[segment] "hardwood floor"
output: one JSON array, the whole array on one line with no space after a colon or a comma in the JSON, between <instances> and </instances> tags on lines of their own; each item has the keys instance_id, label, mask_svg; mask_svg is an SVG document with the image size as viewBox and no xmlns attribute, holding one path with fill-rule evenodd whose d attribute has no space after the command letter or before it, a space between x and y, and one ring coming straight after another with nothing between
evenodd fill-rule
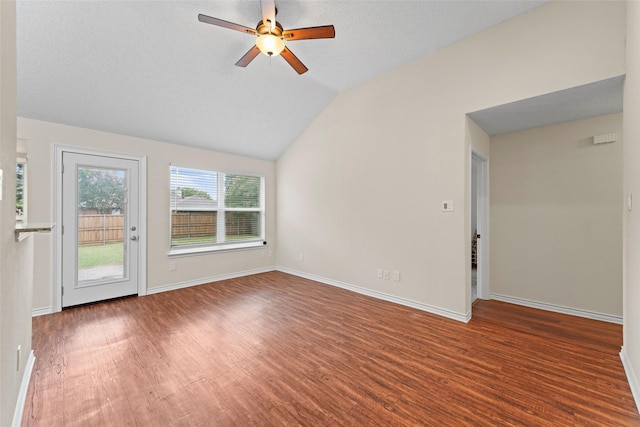
<instances>
[{"instance_id":1,"label":"hardwood floor","mask_svg":"<svg viewBox=\"0 0 640 427\"><path fill-rule=\"evenodd\" d=\"M465 324L278 272L273 272L137 298L130 298L76 308L32 319L36 359L23 420L24 426L289 426L337 426L473 425L562 426L574 425L621 426L640 425L640 421L619 357L622 332L620 326L484 300L475 305L472 322Z\"/></svg>"}]
</instances>

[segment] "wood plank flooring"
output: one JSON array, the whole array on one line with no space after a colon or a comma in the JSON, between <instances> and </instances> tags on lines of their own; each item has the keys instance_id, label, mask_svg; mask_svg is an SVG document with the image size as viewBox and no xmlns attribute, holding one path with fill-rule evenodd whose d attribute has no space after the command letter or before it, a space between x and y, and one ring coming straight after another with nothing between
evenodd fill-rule
<instances>
[{"instance_id":1,"label":"wood plank flooring","mask_svg":"<svg viewBox=\"0 0 640 427\"><path fill-rule=\"evenodd\" d=\"M278 272L273 272L142 297L117 300L73 309L32 319L36 359L23 420L23 426L412 426L504 426L640 426L640 420L619 357L622 333L621 326L489 301L476 303L472 322L465 324Z\"/></svg>"}]
</instances>

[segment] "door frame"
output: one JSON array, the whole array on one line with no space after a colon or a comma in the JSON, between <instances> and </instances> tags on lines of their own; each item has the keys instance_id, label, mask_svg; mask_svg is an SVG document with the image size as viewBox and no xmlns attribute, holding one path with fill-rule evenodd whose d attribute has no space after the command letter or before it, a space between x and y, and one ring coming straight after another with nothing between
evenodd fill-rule
<instances>
[{"instance_id":1,"label":"door frame","mask_svg":"<svg viewBox=\"0 0 640 427\"><path fill-rule=\"evenodd\" d=\"M85 155L102 156L138 161L139 169L139 193L138 200L139 210L138 235L140 242L136 245L139 265L138 272L138 296L146 296L147 284L147 274L146 269L147 259L147 187L146 156L139 156L123 153L106 151L73 146L54 144L53 167L53 198L52 203L54 223L60 225L53 229L52 238L52 265L53 279L51 312L60 312L62 308L62 225L62 167L63 153L73 153Z\"/></svg>"},{"instance_id":2,"label":"door frame","mask_svg":"<svg viewBox=\"0 0 640 427\"><path fill-rule=\"evenodd\" d=\"M490 299L489 284L489 207L488 193L489 191L488 180L488 167L489 159L471 148L471 156L469 167L470 180L469 193L470 200L469 207L471 211L471 201L474 181L477 178L477 191L476 197L477 209L477 226L481 237L478 241L477 249L478 253L477 276L477 298L486 300ZM473 175L473 163L476 162L477 168L477 177ZM471 218L472 212L470 212L469 223L470 234L474 232L471 229Z\"/></svg>"}]
</instances>

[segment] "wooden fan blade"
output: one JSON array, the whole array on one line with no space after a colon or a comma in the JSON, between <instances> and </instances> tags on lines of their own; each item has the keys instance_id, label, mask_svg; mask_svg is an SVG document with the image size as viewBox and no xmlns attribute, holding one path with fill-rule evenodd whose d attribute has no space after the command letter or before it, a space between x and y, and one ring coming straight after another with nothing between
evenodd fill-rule
<instances>
[{"instance_id":1,"label":"wooden fan blade","mask_svg":"<svg viewBox=\"0 0 640 427\"><path fill-rule=\"evenodd\" d=\"M275 0L261 0L261 7L263 19L263 24L267 26L267 28L275 28L276 22L276 13ZM269 20L271 24L269 26Z\"/></svg>"},{"instance_id":2,"label":"wooden fan blade","mask_svg":"<svg viewBox=\"0 0 640 427\"><path fill-rule=\"evenodd\" d=\"M210 24L242 32L250 34L256 34L256 30L245 26L226 21L216 18L201 14L199 14L197 19L201 22Z\"/></svg>"},{"instance_id":3,"label":"wooden fan blade","mask_svg":"<svg viewBox=\"0 0 640 427\"><path fill-rule=\"evenodd\" d=\"M257 46L253 46L235 65L241 67L246 67L260 52L259 48Z\"/></svg>"},{"instance_id":4,"label":"wooden fan blade","mask_svg":"<svg viewBox=\"0 0 640 427\"><path fill-rule=\"evenodd\" d=\"M280 55L291 65L298 74L302 74L309 70L286 46Z\"/></svg>"},{"instance_id":5,"label":"wooden fan blade","mask_svg":"<svg viewBox=\"0 0 640 427\"><path fill-rule=\"evenodd\" d=\"M333 25L328 25L326 26L310 27L304 28L285 30L283 34L285 40L319 39L322 38L335 38L335 30Z\"/></svg>"}]
</instances>

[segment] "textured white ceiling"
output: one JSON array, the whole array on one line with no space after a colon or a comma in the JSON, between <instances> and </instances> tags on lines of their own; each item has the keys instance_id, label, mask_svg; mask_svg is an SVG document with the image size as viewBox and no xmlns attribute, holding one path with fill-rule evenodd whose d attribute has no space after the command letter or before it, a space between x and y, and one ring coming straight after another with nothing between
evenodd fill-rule
<instances>
[{"instance_id":1,"label":"textured white ceiling","mask_svg":"<svg viewBox=\"0 0 640 427\"><path fill-rule=\"evenodd\" d=\"M254 36L198 22L197 15L201 13L251 27L261 19L260 0L224 1L86 1L17 1L18 84L18 112L20 116L272 160L277 159L338 93L378 75L541 5L546 1L277 1L278 19L285 29L332 24L336 30L336 39L292 41L287 45L310 70L300 76L281 58L269 58L260 54L247 68L235 67L235 63L255 42Z\"/></svg>"}]
</instances>

